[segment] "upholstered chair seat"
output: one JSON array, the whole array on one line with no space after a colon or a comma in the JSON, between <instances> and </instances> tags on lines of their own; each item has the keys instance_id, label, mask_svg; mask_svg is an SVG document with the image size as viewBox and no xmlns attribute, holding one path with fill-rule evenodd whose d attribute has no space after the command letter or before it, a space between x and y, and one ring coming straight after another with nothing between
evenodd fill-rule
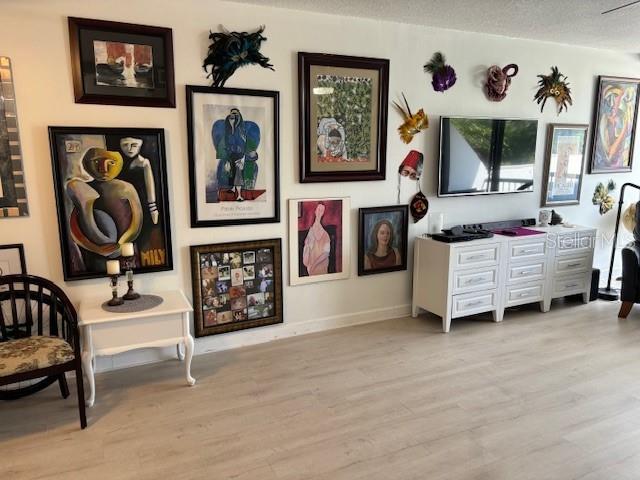
<instances>
[{"instance_id":1,"label":"upholstered chair seat","mask_svg":"<svg viewBox=\"0 0 640 480\"><path fill-rule=\"evenodd\" d=\"M45 336L33 336L0 343L0 377L16 374L63 364L74 360L74 352L72 346L62 338Z\"/></svg>"}]
</instances>

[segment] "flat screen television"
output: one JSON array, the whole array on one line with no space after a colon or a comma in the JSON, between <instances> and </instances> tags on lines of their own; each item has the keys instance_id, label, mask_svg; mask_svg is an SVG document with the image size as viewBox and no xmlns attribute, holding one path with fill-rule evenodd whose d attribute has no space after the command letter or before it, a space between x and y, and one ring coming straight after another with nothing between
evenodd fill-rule
<instances>
[{"instance_id":1,"label":"flat screen television","mask_svg":"<svg viewBox=\"0 0 640 480\"><path fill-rule=\"evenodd\" d=\"M533 191L535 155L537 132L537 120L448 117L441 117L440 132L440 147L438 197L487 194L529 192Z\"/></svg>"}]
</instances>

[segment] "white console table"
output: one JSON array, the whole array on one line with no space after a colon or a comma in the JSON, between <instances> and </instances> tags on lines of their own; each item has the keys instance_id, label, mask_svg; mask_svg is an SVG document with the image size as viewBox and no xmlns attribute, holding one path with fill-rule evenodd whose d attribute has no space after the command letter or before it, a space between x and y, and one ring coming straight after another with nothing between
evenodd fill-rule
<instances>
[{"instance_id":1,"label":"white console table","mask_svg":"<svg viewBox=\"0 0 640 480\"><path fill-rule=\"evenodd\" d=\"M491 311L495 322L502 321L505 308L539 301L542 312L548 312L552 299L574 294L582 294L584 303L588 302L590 287L596 230L588 227L567 228L560 226L548 227L528 227L541 233L534 235L509 237L497 234L490 238L454 243L439 242L427 237L416 237L414 259L412 313L415 318L422 308L442 317L443 332L450 332L451 319Z\"/></svg>"},{"instance_id":2,"label":"white console table","mask_svg":"<svg viewBox=\"0 0 640 480\"><path fill-rule=\"evenodd\" d=\"M82 355L83 369L89 385L89 395L86 402L88 406L93 406L95 399L95 384L94 380L95 358L99 356L109 356L140 348L176 346L179 359L185 361L186 378L188 385L194 385L196 381L191 375L190 369L194 346L194 340L190 333L189 313L193 309L181 290L156 293L163 299L163 303L153 308L135 313L113 313L105 311L101 306L105 299L104 297L83 299L79 307L79 324L82 330L83 344ZM181 350L182 345L185 349L184 355Z\"/></svg>"}]
</instances>

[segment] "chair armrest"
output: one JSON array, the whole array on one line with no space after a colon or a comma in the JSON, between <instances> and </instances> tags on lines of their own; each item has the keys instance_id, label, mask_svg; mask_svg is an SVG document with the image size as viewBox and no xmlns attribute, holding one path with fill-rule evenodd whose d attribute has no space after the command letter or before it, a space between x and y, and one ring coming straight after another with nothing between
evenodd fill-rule
<instances>
[{"instance_id":1,"label":"chair armrest","mask_svg":"<svg viewBox=\"0 0 640 480\"><path fill-rule=\"evenodd\" d=\"M626 301L636 302L640 300L640 242L634 241L627 244L621 251L622 263L622 277L621 300Z\"/></svg>"}]
</instances>

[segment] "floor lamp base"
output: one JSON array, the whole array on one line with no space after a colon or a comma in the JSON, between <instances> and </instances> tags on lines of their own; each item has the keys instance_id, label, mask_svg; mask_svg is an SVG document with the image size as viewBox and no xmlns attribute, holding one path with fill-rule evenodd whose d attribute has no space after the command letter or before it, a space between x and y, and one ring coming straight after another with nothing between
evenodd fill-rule
<instances>
[{"instance_id":1,"label":"floor lamp base","mask_svg":"<svg viewBox=\"0 0 640 480\"><path fill-rule=\"evenodd\" d=\"M602 300L609 301L617 301L619 298L619 289L611 288L600 288L598 291L598 298Z\"/></svg>"}]
</instances>

